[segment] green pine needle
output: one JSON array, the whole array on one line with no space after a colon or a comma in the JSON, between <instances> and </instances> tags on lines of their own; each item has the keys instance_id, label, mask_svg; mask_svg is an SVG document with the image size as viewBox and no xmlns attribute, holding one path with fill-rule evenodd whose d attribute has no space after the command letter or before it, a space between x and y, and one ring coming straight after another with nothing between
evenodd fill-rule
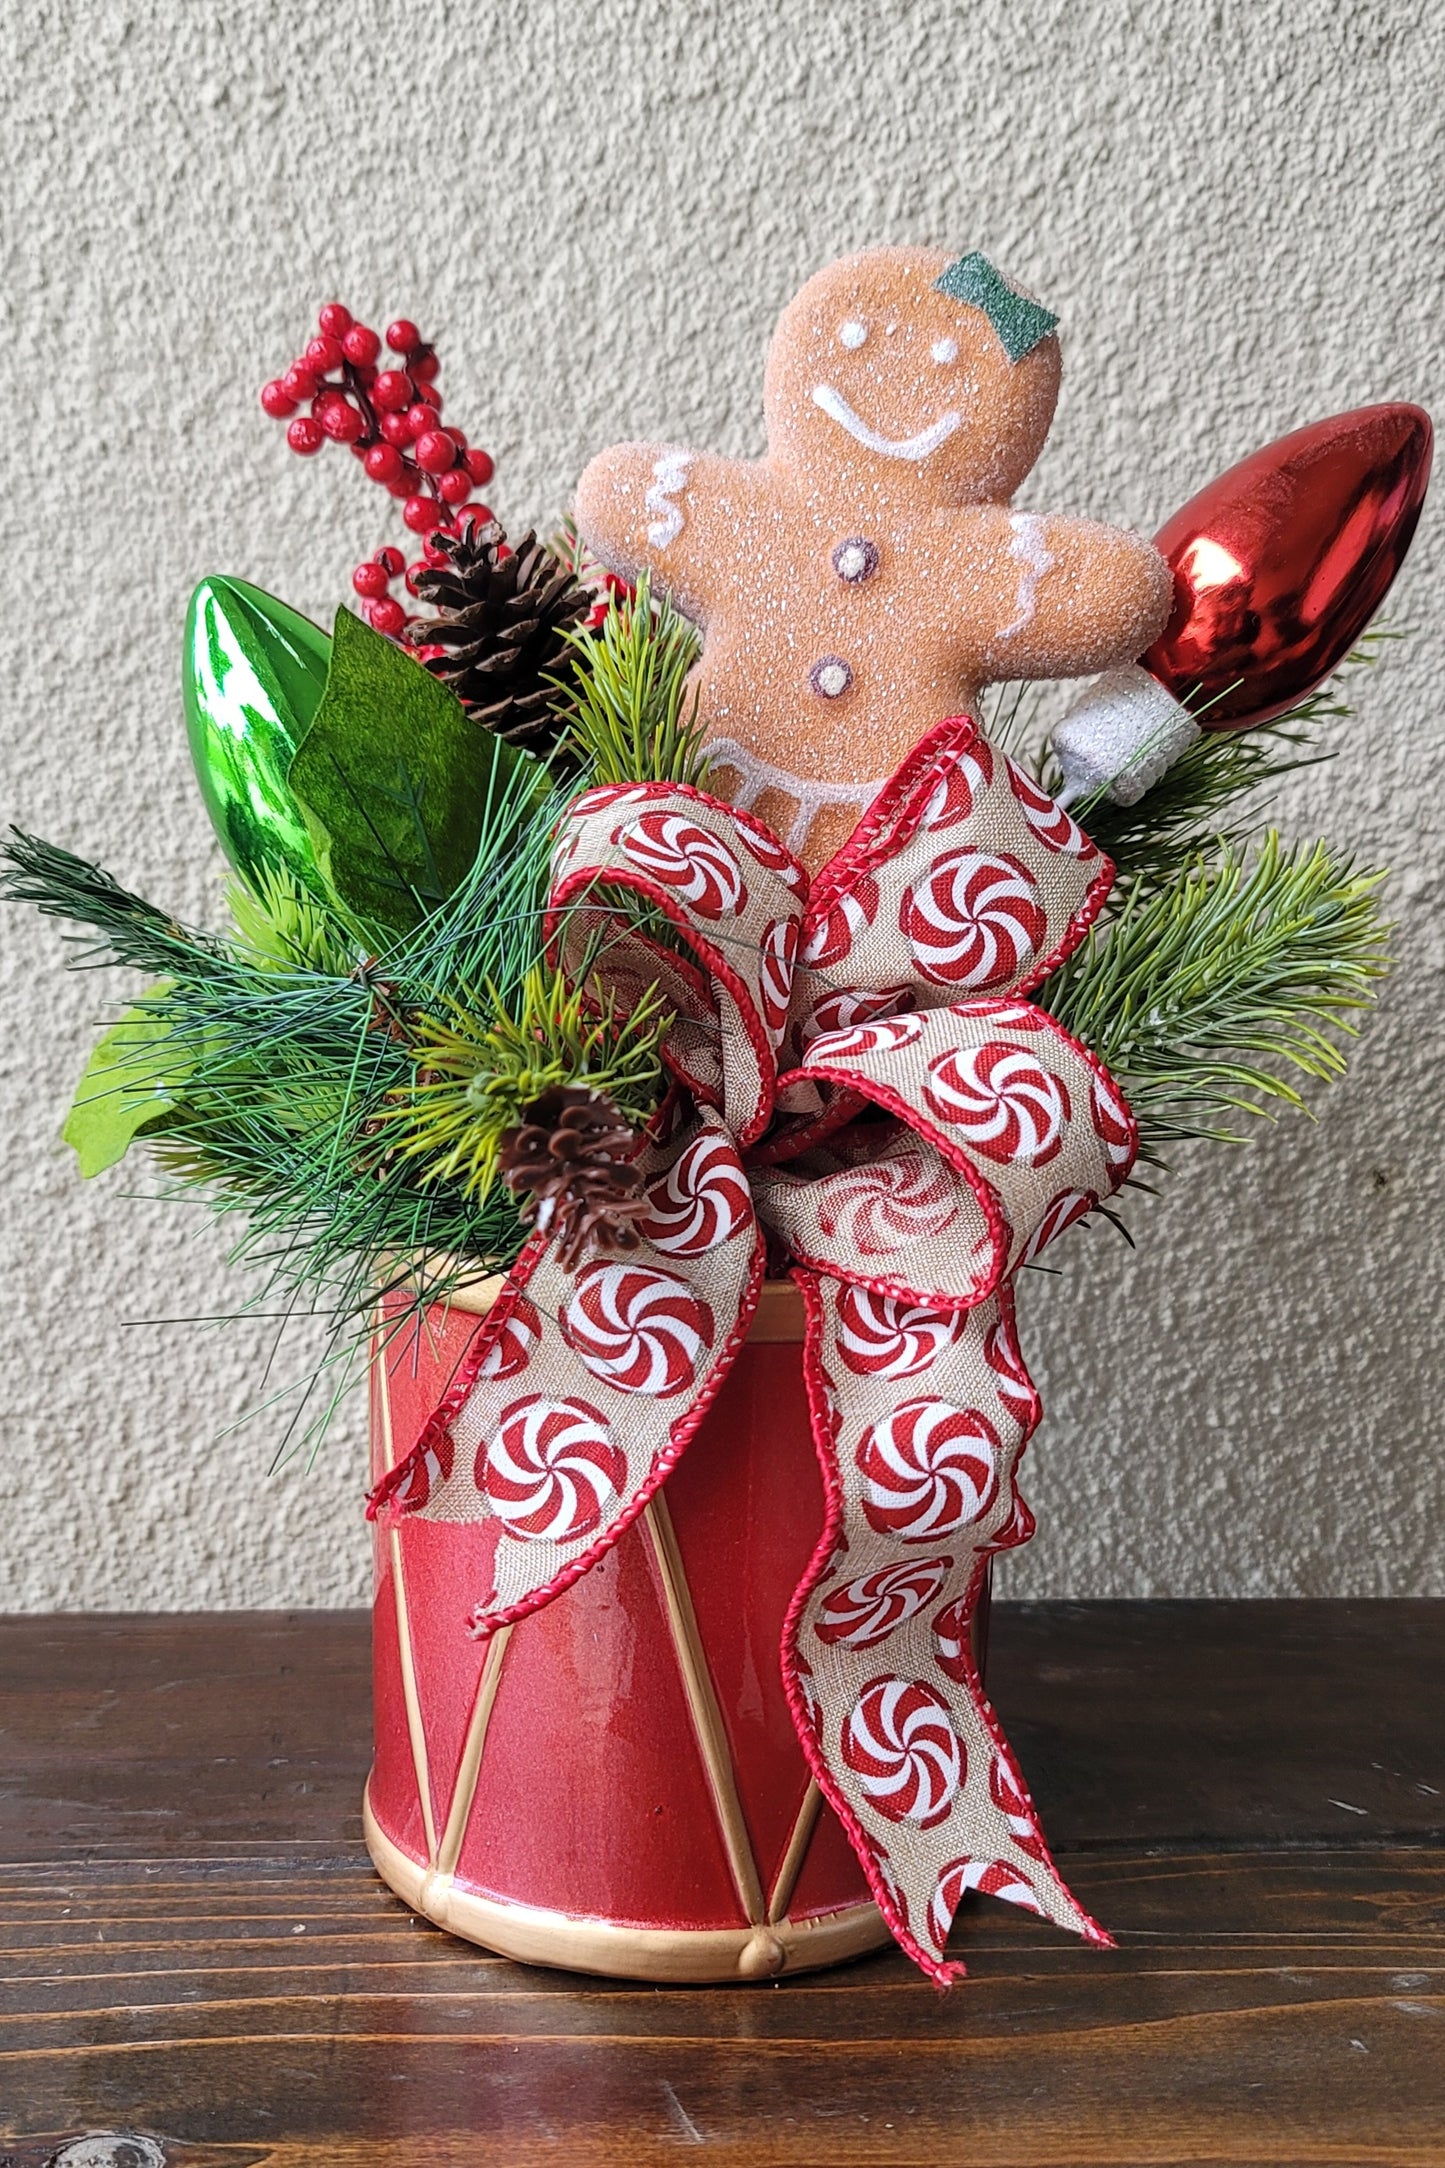
<instances>
[{"instance_id":1,"label":"green pine needle","mask_svg":"<svg viewBox=\"0 0 1445 2168\"><path fill-rule=\"evenodd\" d=\"M1322 843L1285 848L1271 830L1253 859L1227 845L1214 864L1201 857L1170 888L1136 889L1113 919L1097 927L1037 997L1065 1027L1101 1057L1129 1098L1150 1152L1176 1139L1196 1136L1241 1141L1230 1121L1240 1113L1265 1115L1276 1101L1301 1107L1303 1098L1287 1073L1327 1082L1342 1074L1346 1057L1330 1032L1354 1033L1350 1014L1368 1005L1388 963L1376 896L1383 874L1357 871Z\"/></svg>"},{"instance_id":2,"label":"green pine needle","mask_svg":"<svg viewBox=\"0 0 1445 2168\"><path fill-rule=\"evenodd\" d=\"M654 601L645 573L631 595L612 601L598 629L577 628L566 635L577 657L572 680L557 680L559 713L570 725L565 745L597 786L655 780L701 787L709 770L695 694L686 683L701 650L697 630L664 598Z\"/></svg>"},{"instance_id":3,"label":"green pine needle","mask_svg":"<svg viewBox=\"0 0 1445 2168\"><path fill-rule=\"evenodd\" d=\"M584 1086L609 1096L627 1118L640 1124L652 1113L662 1095L663 1077L657 1049L673 1018L658 990L651 987L624 1020L608 1005L594 1014L558 972L539 965L529 972L509 1011L491 985L479 994L464 989L446 1001L443 1014L418 1017L412 1041L417 1080L387 1120L387 1139L404 1158L422 1161L420 1180L455 1184L475 1206L485 1201L496 1182L502 1139L533 1101L555 1086Z\"/></svg>"}]
</instances>

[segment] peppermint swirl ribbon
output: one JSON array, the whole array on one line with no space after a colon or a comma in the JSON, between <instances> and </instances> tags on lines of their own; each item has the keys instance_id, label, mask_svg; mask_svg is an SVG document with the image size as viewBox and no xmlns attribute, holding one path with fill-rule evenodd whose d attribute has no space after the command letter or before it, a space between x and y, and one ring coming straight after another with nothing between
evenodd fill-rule
<instances>
[{"instance_id":1,"label":"peppermint swirl ribbon","mask_svg":"<svg viewBox=\"0 0 1445 2168\"><path fill-rule=\"evenodd\" d=\"M1014 1333L1013 1275L1127 1178L1138 1144L1131 1110L1102 1064L1025 997L1074 949L1105 900L1114 870L1071 818L962 717L940 724L890 780L845 850L813 880L755 818L692 789L646 784L586 792L568 809L556 848L549 934L567 966L624 1007L659 980L677 1012L663 1055L675 1079L666 1133L644 1147L648 1202L640 1249L563 1272L545 1239L529 1242L420 1441L373 1495L372 1509L496 1525L495 1586L474 1620L481 1635L538 1609L592 1567L647 1504L695 1432L746 1334L765 1268L765 1229L789 1254L806 1303L805 1378L827 1501L826 1524L783 1628L783 1679L806 1760L848 1834L895 1939L939 1983L962 1971L942 1954L963 1891L977 1887L1105 1942L1054 1869L1029 1795L970 1659L970 1627L989 1559L1033 1532L1014 1474L1041 1410ZM659 947L636 929L636 898L665 913L696 961Z\"/></svg>"}]
</instances>

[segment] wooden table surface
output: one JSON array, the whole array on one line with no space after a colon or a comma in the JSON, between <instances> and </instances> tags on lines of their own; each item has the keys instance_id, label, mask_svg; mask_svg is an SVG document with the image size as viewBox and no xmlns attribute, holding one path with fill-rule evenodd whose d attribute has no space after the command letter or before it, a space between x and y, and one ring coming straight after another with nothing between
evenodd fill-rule
<instances>
[{"instance_id":1,"label":"wooden table surface","mask_svg":"<svg viewBox=\"0 0 1445 2168\"><path fill-rule=\"evenodd\" d=\"M370 1873L358 1823L369 1723L366 1619L350 1613L18 1618L0 1631L0 2168L156 2168L518 2167L711 2160L731 2168L1098 2168L1181 2163L1210 2168L1437 2168L1445 2153L1445 1603L1002 1605L996 1615L990 1681L1068 1876L1121 1946L1101 1954L1006 1906L971 1900L954 1936L971 1976L942 1996L896 1954L751 1989L654 1989L520 1967L487 1956L412 1918ZM121 2136L65 2149L87 2131Z\"/></svg>"}]
</instances>

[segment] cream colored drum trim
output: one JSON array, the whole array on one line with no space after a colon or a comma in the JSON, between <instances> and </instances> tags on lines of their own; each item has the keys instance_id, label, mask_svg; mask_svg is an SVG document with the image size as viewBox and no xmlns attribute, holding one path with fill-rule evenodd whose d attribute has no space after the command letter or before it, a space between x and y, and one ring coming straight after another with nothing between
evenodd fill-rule
<instances>
[{"instance_id":1,"label":"cream colored drum trim","mask_svg":"<svg viewBox=\"0 0 1445 2168\"><path fill-rule=\"evenodd\" d=\"M427 1745L415 1672L399 1529L391 1527L388 1538L397 1622L399 1655L410 1746L430 1864L437 1858L437 1839L432 1802ZM379 1389L376 1396L380 1407L381 1442L384 1471L389 1473L395 1460L390 1408L390 1384L383 1351L379 1359Z\"/></svg>"},{"instance_id":2,"label":"cream colored drum trim","mask_svg":"<svg viewBox=\"0 0 1445 2168\"><path fill-rule=\"evenodd\" d=\"M410 1907L454 1935L514 1960L595 1974L677 1984L763 1979L834 1964L889 1944L889 1931L872 1902L798 1921L785 1920L750 1928L701 1930L640 1928L499 1901L457 1886L449 1878L431 1874L408 1857L381 1831L372 1810L368 1791L363 1800L363 1825L368 1851L379 1876Z\"/></svg>"},{"instance_id":3,"label":"cream colored drum trim","mask_svg":"<svg viewBox=\"0 0 1445 2168\"><path fill-rule=\"evenodd\" d=\"M767 1918L761 1882L737 1788L727 1734L699 1632L681 1555L663 1491L658 1491L649 1502L641 1516L662 1580L671 1634L699 1750L738 1898L749 1921L760 1926Z\"/></svg>"},{"instance_id":4,"label":"cream colored drum trim","mask_svg":"<svg viewBox=\"0 0 1445 2168\"><path fill-rule=\"evenodd\" d=\"M461 1851L479 1777L486 1736L501 1677L503 1659L514 1628L506 1624L496 1630L489 1641L470 1716L444 1833L436 1857L437 1872L448 1877L454 1873Z\"/></svg>"},{"instance_id":5,"label":"cream colored drum trim","mask_svg":"<svg viewBox=\"0 0 1445 2168\"><path fill-rule=\"evenodd\" d=\"M823 1799L816 1781L810 1778L769 1899L768 1918L773 1924L786 1917L807 1850L818 1820Z\"/></svg>"}]
</instances>

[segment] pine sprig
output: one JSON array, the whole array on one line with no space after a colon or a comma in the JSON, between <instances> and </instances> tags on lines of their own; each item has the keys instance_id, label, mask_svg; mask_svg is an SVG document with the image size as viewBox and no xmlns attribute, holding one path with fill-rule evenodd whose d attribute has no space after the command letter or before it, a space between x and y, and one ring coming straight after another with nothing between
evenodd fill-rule
<instances>
[{"instance_id":1,"label":"pine sprig","mask_svg":"<svg viewBox=\"0 0 1445 2168\"><path fill-rule=\"evenodd\" d=\"M672 1019L658 990L650 988L623 1019L610 1004L596 1010L556 971L538 965L528 973L509 1010L491 985L480 991L461 990L446 1002L442 1013L417 1018L411 1047L417 1079L386 1119L387 1139L403 1158L421 1162L420 1180L453 1184L475 1205L486 1200L496 1180L503 1138L522 1121L524 1110L548 1092L573 1085L606 1095L629 1121L641 1123L654 1111L664 1089L658 1046Z\"/></svg>"},{"instance_id":2,"label":"pine sprig","mask_svg":"<svg viewBox=\"0 0 1445 2168\"><path fill-rule=\"evenodd\" d=\"M665 598L654 601L645 573L630 595L613 600L597 629L578 628L566 635L576 658L571 682L557 680L558 710L570 727L564 743L597 786L653 780L701 786L709 769L695 695L686 684L701 649L697 631Z\"/></svg>"},{"instance_id":3,"label":"pine sprig","mask_svg":"<svg viewBox=\"0 0 1445 2168\"><path fill-rule=\"evenodd\" d=\"M1376 893L1384 875L1358 871L1322 843L1286 848L1271 831L1253 859L1228 846L1214 864L1200 858L1173 887L1135 890L1115 918L1096 929L1037 997L1066 1028L1101 1056L1132 1103L1147 1150L1187 1136L1241 1141L1230 1121L1239 1114L1267 1115L1273 1103L1304 1104L1288 1073L1324 1082L1341 1075L1346 1059L1332 1032L1354 1033L1350 1015L1368 1005L1388 960Z\"/></svg>"}]
</instances>

